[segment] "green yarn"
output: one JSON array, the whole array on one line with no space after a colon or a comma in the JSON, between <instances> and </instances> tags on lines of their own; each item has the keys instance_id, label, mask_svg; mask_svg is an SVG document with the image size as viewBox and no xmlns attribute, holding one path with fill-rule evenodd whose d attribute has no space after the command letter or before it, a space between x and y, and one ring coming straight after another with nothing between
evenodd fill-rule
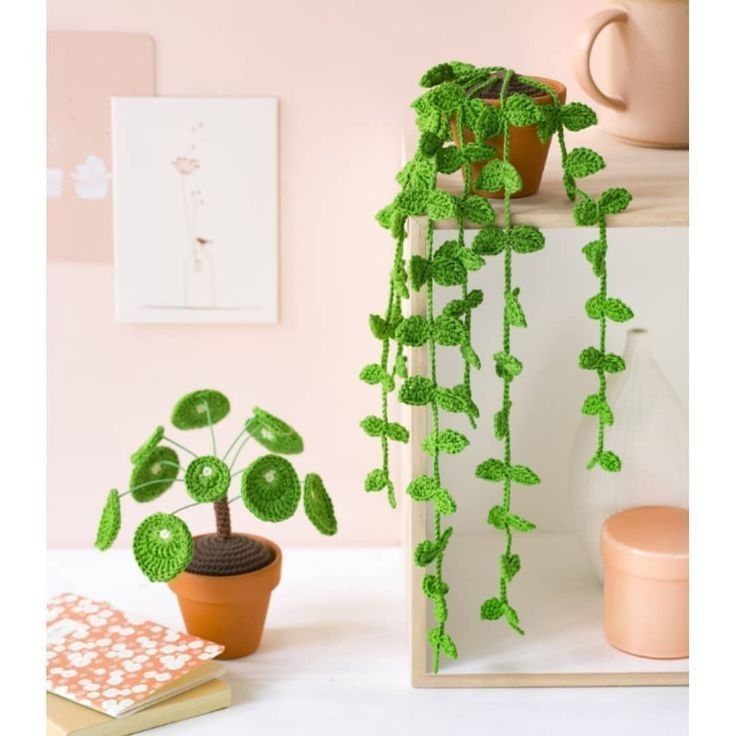
<instances>
[{"instance_id":1,"label":"green yarn","mask_svg":"<svg viewBox=\"0 0 736 736\"><path fill-rule=\"evenodd\" d=\"M296 472L290 462L284 458L276 455L266 455L255 460L244 472L241 482L241 494L243 502L250 512L263 521L277 522L292 517L297 509L301 492L299 479Z\"/></svg>"},{"instance_id":2,"label":"green yarn","mask_svg":"<svg viewBox=\"0 0 736 736\"><path fill-rule=\"evenodd\" d=\"M601 323L600 344L581 353L580 366L599 374L599 391L585 402L584 414L598 417L600 424L598 448L589 465L616 472L621 460L603 445L603 428L614 420L606 399L605 376L624 369L622 358L605 350L605 320L624 322L634 314L625 302L606 293L606 217L626 210L631 195L620 187L607 190L596 199L579 189L577 180L594 175L606 165L601 156L590 148L565 149L564 131L579 131L598 122L593 110L580 102L561 104L553 88L500 67L477 68L463 62L446 62L431 68L420 80L427 91L412 103L420 136L416 153L397 175L400 191L376 216L380 225L390 232L395 244L385 313L369 316L370 331L381 343L381 360L362 369L360 379L381 389L381 415L366 417L361 424L366 433L381 440L382 463L365 477L365 491L387 490L390 505L396 504L389 472L388 394L397 389L400 403L427 408L432 426L422 445L432 458L432 473L413 480L406 491L414 501L434 504L433 538L422 541L414 552L418 565L434 565L431 590L426 589L437 624L428 633L436 673L441 655L457 656L456 647L445 630L448 610L441 565L449 537L442 525L442 516L455 510L455 502L440 481L441 459L446 452L462 451L468 440L462 434L455 438L440 428L440 411L465 414L473 428L479 413L471 391L471 371L479 369L482 362L472 344L472 313L484 297L479 290L468 291L468 273L483 267L485 256L503 256L502 345L493 355L494 370L502 383L501 406L493 415L493 434L503 447L503 457L480 463L477 477L502 484L502 501L489 513L489 523L505 533L505 549L500 561L499 594L482 605L481 617L488 620L504 619L513 628L523 634L517 613L508 602L508 585L521 569L521 559L513 550L513 533L531 531L535 524L511 512L512 484L537 485L541 480L531 468L512 462L512 383L523 374L523 362L511 349L512 330L526 328L528 321L512 271L513 256L539 252L544 246L544 236L537 227L512 223L511 198L524 184L510 157L510 127L535 125L541 142L557 136L562 153L564 190L572 201L573 222L581 226L598 226L598 238L583 249L600 284L599 293L586 304L586 313ZM462 382L451 388L437 384L436 351L438 347L458 348L464 363ZM407 217L426 217L425 253L404 257ZM428 375L407 376L405 349L424 346L429 359ZM417 292L425 290L426 314L403 316L402 300L408 298L408 287ZM439 220L454 220L458 237L434 248L434 223ZM455 195L438 187L437 174L463 173L463 193ZM503 192L502 221L496 226L496 213L488 200L471 192L471 183L480 191ZM440 286L459 290L437 315L434 310L436 291ZM498 105L490 105L477 97L484 89L500 90ZM552 101L542 104L518 89L544 91ZM469 248L465 244L465 228L468 222L480 227ZM470 128L476 140L465 142L462 132ZM490 143L499 136L502 142L500 155ZM476 181L472 181L474 163L481 163ZM460 133L457 142L452 142L452 126Z\"/></svg>"},{"instance_id":3,"label":"green yarn","mask_svg":"<svg viewBox=\"0 0 736 736\"><path fill-rule=\"evenodd\" d=\"M253 410L253 416L246 422L245 427L249 434L258 442L272 452L283 454L297 454L303 452L304 446L302 438L292 427L285 422L255 406Z\"/></svg>"},{"instance_id":4,"label":"green yarn","mask_svg":"<svg viewBox=\"0 0 736 736\"><path fill-rule=\"evenodd\" d=\"M174 426L181 430L188 430L205 427L218 422L229 414L230 404L226 396L218 391L209 389L202 389L190 393L179 399L172 412L171 421Z\"/></svg>"},{"instance_id":5,"label":"green yarn","mask_svg":"<svg viewBox=\"0 0 736 736\"><path fill-rule=\"evenodd\" d=\"M100 550L104 551L111 547L118 535L121 525L120 497L117 489L111 489L109 493L99 521L95 545Z\"/></svg>"},{"instance_id":6,"label":"green yarn","mask_svg":"<svg viewBox=\"0 0 736 736\"><path fill-rule=\"evenodd\" d=\"M331 536L337 533L337 522L332 501L325 488L321 476L311 473L304 478L304 510L309 520L321 534Z\"/></svg>"},{"instance_id":7,"label":"green yarn","mask_svg":"<svg viewBox=\"0 0 736 736\"><path fill-rule=\"evenodd\" d=\"M179 459L176 452L171 448L159 445L146 454L140 462L133 467L129 485L134 499L139 502L149 502L157 498L172 486L179 473Z\"/></svg>"},{"instance_id":8,"label":"green yarn","mask_svg":"<svg viewBox=\"0 0 736 736\"><path fill-rule=\"evenodd\" d=\"M201 502L214 502L225 496L230 485L231 475L228 467L223 461L212 455L208 455L197 458L190 463L185 474L185 483L188 494L195 500Z\"/></svg>"},{"instance_id":9,"label":"green yarn","mask_svg":"<svg viewBox=\"0 0 736 736\"><path fill-rule=\"evenodd\" d=\"M141 461L159 445L164 436L164 426L159 425L144 443L131 455L130 459L133 464L137 464Z\"/></svg>"},{"instance_id":10,"label":"green yarn","mask_svg":"<svg viewBox=\"0 0 736 736\"><path fill-rule=\"evenodd\" d=\"M134 555L139 568L151 582L165 582L171 580L184 570L192 559L194 548L192 536L186 524L173 514L156 513L143 520L136 530L133 542Z\"/></svg>"}]
</instances>

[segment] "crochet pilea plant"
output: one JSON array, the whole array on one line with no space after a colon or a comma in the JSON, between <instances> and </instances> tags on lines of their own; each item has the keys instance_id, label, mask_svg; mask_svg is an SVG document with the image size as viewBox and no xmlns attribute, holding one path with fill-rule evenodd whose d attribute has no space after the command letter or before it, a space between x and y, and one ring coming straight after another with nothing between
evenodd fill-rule
<instances>
[{"instance_id":1,"label":"crochet pilea plant","mask_svg":"<svg viewBox=\"0 0 736 736\"><path fill-rule=\"evenodd\" d=\"M294 516L302 500L306 516L321 534L334 535L338 527L332 502L320 477L312 473L306 475L302 483L291 462L282 456L302 453L303 439L291 426L257 407L223 455L218 457L214 425L230 413L230 402L221 392L206 389L189 393L178 401L172 412L171 424L180 431L209 428L213 453L201 456L166 435L163 426L158 426L151 435L131 456L132 468L128 490L120 494L115 488L109 492L99 523L95 546L103 551L112 546L121 528L121 497L130 494L135 501L142 503L152 502L177 483L181 483L193 502L168 513L154 513L142 521L134 534L133 549L139 568L152 581L169 581L183 571L211 575L234 575L253 571L271 563L271 553L263 544L245 535L232 533L230 504L239 499L254 516L264 521L279 522ZM185 510L201 504L213 504L217 533L193 538L188 526L178 515ZM270 451L239 470L234 468L244 446L251 438ZM240 475L240 494L227 498L232 479ZM193 459L181 462L177 449Z\"/></svg>"},{"instance_id":2,"label":"crochet pilea plant","mask_svg":"<svg viewBox=\"0 0 736 736\"><path fill-rule=\"evenodd\" d=\"M442 653L455 659L458 650L446 630L448 585L443 576L443 559L453 531L444 519L456 511L456 502L441 481L441 455L462 452L468 444L467 436L441 426L442 412L464 414L474 429L479 412L472 396L471 373L482 365L471 338L472 312L483 300L482 291L468 288L468 273L483 268L486 257L503 257L504 287L499 299L502 316L502 343L493 353L493 366L501 384L501 405L493 417L491 428L503 451L477 466L476 476L502 486L501 500L489 510L488 523L504 534L505 543L499 561L499 593L481 603L482 620L502 619L523 635L518 614L509 602L509 584L522 567L520 557L513 549L513 534L531 532L536 526L511 510L513 484L532 486L541 482L536 472L512 459L511 387L524 368L512 351L512 331L528 326L512 270L514 258L542 250L545 237L537 227L514 224L511 200L524 184L512 161L511 128L534 126L542 143L556 136L561 150L564 188L572 204L572 220L581 227L597 226L598 237L582 249L598 281L598 291L585 303L585 313L599 324L598 344L581 350L579 366L598 375L598 389L584 400L582 411L598 420L598 439L588 467L616 473L622 460L605 445L605 428L614 422L606 393L606 375L625 369L623 358L606 350L606 320L624 322L634 315L628 306L608 293L606 218L626 209L632 197L624 188L607 189L597 198L585 192L578 182L606 166L601 156L590 148L567 149L565 134L596 124L596 112L579 102L562 104L555 90L544 83L501 67L477 68L467 63L451 62L432 67L420 81L429 90L413 102L420 136L416 153L396 177L402 190L377 216L379 224L390 231L395 243L385 312L369 316L370 329L381 345L380 362L367 365L360 373L361 380L380 387L381 415L364 418L362 428L381 442L382 464L366 476L365 491L387 491L389 503L395 507L395 489L389 473L389 441L409 442L409 430L388 418L388 395L398 387L399 402L428 408L432 427L422 446L431 458L432 473L411 480L406 492L414 501L431 503L434 511L433 537L419 543L415 551L415 564L429 569L423 580L423 591L432 602L436 624L428 633L436 673ZM462 381L454 386L441 386L437 379L436 351L446 345L460 351L464 365ZM427 218L425 254L406 256L407 218ZM404 348L427 346L430 375L408 375ZM426 314L404 316L402 308L411 288L426 294ZM436 175L462 171L464 187L459 197L439 188ZM434 222L453 219L458 237L434 248ZM436 310L436 292L439 287L456 289L456 296L440 311ZM489 200L473 192L503 193L500 223ZM471 242L467 239L467 223L478 229ZM542 104L533 98L541 96L551 101Z\"/></svg>"}]
</instances>

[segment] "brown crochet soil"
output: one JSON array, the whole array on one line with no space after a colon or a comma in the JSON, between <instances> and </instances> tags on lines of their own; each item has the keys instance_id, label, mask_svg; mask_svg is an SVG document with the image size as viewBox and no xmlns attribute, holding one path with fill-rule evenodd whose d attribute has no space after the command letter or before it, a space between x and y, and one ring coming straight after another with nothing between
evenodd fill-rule
<instances>
[{"instance_id":1,"label":"brown crochet soil","mask_svg":"<svg viewBox=\"0 0 736 736\"><path fill-rule=\"evenodd\" d=\"M514 75L509 83L507 94L520 93L532 97L542 96L548 94L543 90L539 89L521 81L518 75ZM503 82L503 75L496 74L494 79L474 96L484 99L499 99Z\"/></svg>"},{"instance_id":2,"label":"brown crochet soil","mask_svg":"<svg viewBox=\"0 0 736 736\"><path fill-rule=\"evenodd\" d=\"M272 562L273 558L272 552L263 544L243 534L234 534L226 539L218 539L215 534L197 536L194 541L195 545L194 554L192 560L186 569L189 573L214 576L225 576L243 574L256 571L266 566Z\"/></svg>"}]
</instances>

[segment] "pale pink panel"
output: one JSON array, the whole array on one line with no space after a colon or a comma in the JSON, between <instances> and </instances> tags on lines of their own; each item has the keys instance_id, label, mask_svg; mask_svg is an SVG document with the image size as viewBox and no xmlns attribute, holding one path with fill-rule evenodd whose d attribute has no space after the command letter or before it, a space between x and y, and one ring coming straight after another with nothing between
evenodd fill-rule
<instances>
[{"instance_id":1,"label":"pale pink panel","mask_svg":"<svg viewBox=\"0 0 736 736\"><path fill-rule=\"evenodd\" d=\"M48 259L58 261L111 261L113 248L112 221L112 197L110 96L151 96L155 92L154 40L146 34L94 32L49 32L48 37L48 138L47 163Z\"/></svg>"}]
</instances>

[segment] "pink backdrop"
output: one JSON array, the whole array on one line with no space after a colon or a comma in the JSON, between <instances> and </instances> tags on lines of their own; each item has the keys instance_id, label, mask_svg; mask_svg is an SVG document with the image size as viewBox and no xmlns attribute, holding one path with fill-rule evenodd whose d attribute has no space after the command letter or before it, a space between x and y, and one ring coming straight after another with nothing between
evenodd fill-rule
<instances>
[{"instance_id":1,"label":"pink backdrop","mask_svg":"<svg viewBox=\"0 0 736 736\"><path fill-rule=\"evenodd\" d=\"M157 423L166 423L173 400L190 389L209 386L230 394L234 410L226 429L235 429L254 403L292 420L305 436L308 451L297 461L300 472L320 471L333 496L340 522L340 536L326 543L391 545L399 542L402 519L380 498L362 492L364 472L377 464L379 445L362 434L357 421L377 409L378 393L356 380L360 367L376 358L377 345L367 329L367 313L381 310L391 245L372 217L395 193L393 175L399 165L401 126L411 122L407 104L417 95L417 80L424 69L439 61L458 58L481 64L505 64L523 72L559 78L568 84L571 99L583 99L571 75L570 56L576 25L601 2L578 0L465 1L455 14L441 0L274 0L268 3L243 0L49 0L48 30L100 30L150 33L155 42L157 94L164 95L274 95L280 98L280 260L281 322L274 326L127 326L113 323L113 275L110 263L56 262L49 264L48 334L49 346L49 545L88 546L94 537L98 512L110 487L126 487L129 454ZM288 544L318 544L324 541L301 516L276 527L251 521L242 509L235 511L235 524ZM124 542L150 508L124 505ZM184 512L199 532L210 524L208 508ZM185 503L182 490L159 505L167 511ZM191 441L207 445L206 432Z\"/></svg>"}]
</instances>

